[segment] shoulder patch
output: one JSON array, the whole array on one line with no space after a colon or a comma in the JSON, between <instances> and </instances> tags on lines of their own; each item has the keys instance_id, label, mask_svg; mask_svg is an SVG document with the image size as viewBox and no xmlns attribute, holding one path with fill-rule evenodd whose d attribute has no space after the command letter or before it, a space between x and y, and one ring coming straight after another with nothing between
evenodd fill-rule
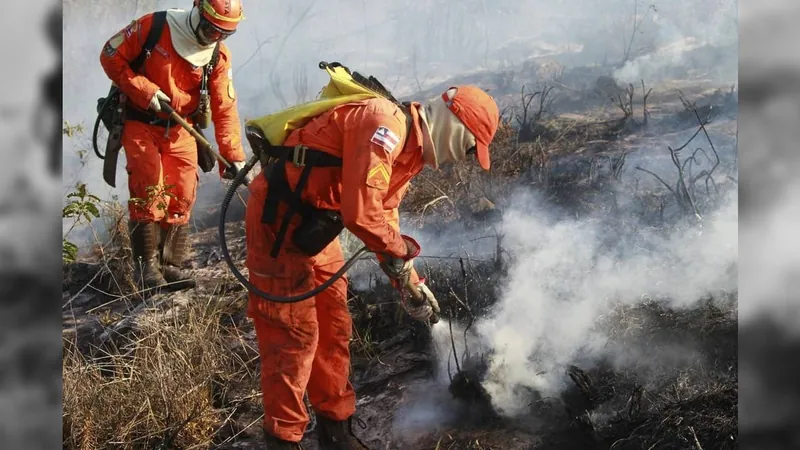
<instances>
[{"instance_id":1,"label":"shoulder patch","mask_svg":"<svg viewBox=\"0 0 800 450\"><path fill-rule=\"evenodd\" d=\"M120 32L116 34L109 40L109 42L110 46L115 49L117 49L123 42L125 38L121 32Z\"/></svg>"},{"instance_id":2,"label":"shoulder patch","mask_svg":"<svg viewBox=\"0 0 800 450\"><path fill-rule=\"evenodd\" d=\"M390 178L389 172L383 162L377 162L368 172L366 182L367 186L383 190L388 189Z\"/></svg>"},{"instance_id":3,"label":"shoulder patch","mask_svg":"<svg viewBox=\"0 0 800 450\"><path fill-rule=\"evenodd\" d=\"M388 153L392 153L400 141L400 138L388 128L384 126L379 126L371 137L370 142L371 142L380 146Z\"/></svg>"},{"instance_id":4,"label":"shoulder patch","mask_svg":"<svg viewBox=\"0 0 800 450\"><path fill-rule=\"evenodd\" d=\"M111 37L106 44L104 48L105 54L108 56L113 56L116 52L118 48L123 42L125 38L124 37L123 32L119 32Z\"/></svg>"},{"instance_id":5,"label":"shoulder patch","mask_svg":"<svg viewBox=\"0 0 800 450\"><path fill-rule=\"evenodd\" d=\"M134 31L138 31L138 21L134 20L124 29L126 37L131 37L134 32Z\"/></svg>"}]
</instances>

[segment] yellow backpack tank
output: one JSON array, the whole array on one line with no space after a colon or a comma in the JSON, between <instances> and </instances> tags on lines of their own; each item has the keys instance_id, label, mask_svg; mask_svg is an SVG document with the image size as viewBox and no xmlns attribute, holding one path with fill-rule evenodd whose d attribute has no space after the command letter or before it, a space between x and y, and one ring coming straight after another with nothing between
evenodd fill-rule
<instances>
[{"instance_id":1,"label":"yellow backpack tank","mask_svg":"<svg viewBox=\"0 0 800 450\"><path fill-rule=\"evenodd\" d=\"M337 62L329 63L323 61L319 63L319 68L325 70L330 78L329 83L323 87L318 99L293 106L275 113L246 121L246 127L256 127L272 146L281 146L290 132L305 125L313 118L336 106L352 102L381 97L399 103L374 77L366 78L356 72L352 72L346 67Z\"/></svg>"}]
</instances>

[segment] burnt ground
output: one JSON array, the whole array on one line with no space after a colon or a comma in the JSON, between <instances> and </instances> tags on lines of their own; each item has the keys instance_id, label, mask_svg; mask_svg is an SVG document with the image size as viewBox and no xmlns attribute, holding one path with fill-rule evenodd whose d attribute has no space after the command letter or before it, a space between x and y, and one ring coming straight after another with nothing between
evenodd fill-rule
<instances>
[{"instance_id":1,"label":"burnt ground","mask_svg":"<svg viewBox=\"0 0 800 450\"><path fill-rule=\"evenodd\" d=\"M358 413L365 426L355 432L374 449L733 449L738 443L736 407L738 402L736 292L719 293L689 310L674 310L658 299L618 308L606 324L611 345L631 349L631 355L669 353L692 347L689 357L626 364L604 359L564 368L563 377L568 388L558 397L545 397L527 388L519 391L530 408L512 419L498 414L482 385L490 352L477 349L454 360L450 350L465 341L457 335L493 308L513 260L498 237L494 252L419 259L447 318L432 329L408 319L396 305L397 297L371 261L359 262L353 270L350 305L354 320L352 380L358 394ZM498 185L512 184L540 192L550 205L569 217L602 213L613 221L634 218L638 225L666 230L691 214L695 206L703 212L715 202L707 171L716 174L717 185L734 179L712 162L715 154L727 163L735 162L735 93L723 87L688 86L685 91L695 107L681 103L674 91L655 90L646 120L640 108L630 116L612 104L600 109L586 103L581 111L575 99L560 97L562 113L531 123L526 135L518 130L499 138L493 153L510 162L497 168ZM258 423L261 413L257 379L258 363L254 331L244 313L247 297L226 266L219 249L214 210L198 216L190 266L200 285L194 290L153 296L132 294L124 265L125 249L64 267L64 337L90 358L124 347L124 339L145 320L161 320L198 303L225 303L219 322L229 335L230 349L245 363L247 375L229 382L214 397L214 408L225 412L216 425L213 449L261 448ZM466 194L437 174L437 181L451 202L429 203L442 192L426 192L424 175L403 203L406 211L427 234L447 236L455 222L472 232L490 234L502 216L507 190L471 181ZM690 139L699 139L686 148L706 147L705 160L699 153L684 175L693 181L683 192L665 142L675 148ZM244 261L244 228L236 212L227 226L227 242L235 261ZM315 450L313 421L303 445ZM623 195L634 199L633 207L620 207ZM664 186L644 168L668 181ZM677 156L685 164L689 149ZM475 200L487 207L474 209ZM470 174L456 170L456 178Z\"/></svg>"},{"instance_id":2,"label":"burnt ground","mask_svg":"<svg viewBox=\"0 0 800 450\"><path fill-rule=\"evenodd\" d=\"M697 448L694 436L703 448L737 448L737 326L734 312L710 301L694 310L675 312L654 301L625 310L626 320L639 325L617 337L617 343L656 352L678 344L696 347L702 357L674 366L616 369L612 361L600 361L593 365L566 369L564 375L573 385L558 398L538 398L535 392L519 393L531 397L529 414L512 419L499 417L479 383L485 373L479 356L461 360L459 373L450 355L448 321L442 321L434 331L403 316L392 300L398 297L388 285L375 283L370 290L352 292L351 311L354 317L352 380L358 394L358 416L367 427L356 432L372 448L379 449L572 449ZM230 280L224 263L215 257L215 231L208 230L196 236L194 270L201 283L197 289L176 294L151 297L132 309L140 315L155 311L169 311L182 304L215 298L232 302L231 315L219 318L231 332L231 348L249 361L254 375L258 369L254 331L244 313L243 289ZM465 265L466 279L461 276L461 263L429 265L427 275L435 282L431 285L446 315L455 316L453 323L468 324L472 316L481 316L493 305L495 289L502 280L493 261ZM234 410L230 420L218 431L217 448L261 448L257 423L261 414L256 377L246 378L228 387L221 407ZM130 307L117 303L84 313L105 303L97 297L69 313L69 317L83 317L78 328L83 344L105 345L136 325L124 320L132 315ZM70 268L70 274L88 276L99 266L77 265ZM304 445L315 450L313 422ZM234 252L241 250L241 237L229 239ZM469 313L458 302L468 298ZM241 224L231 223L235 235ZM460 349L463 341L455 336Z\"/></svg>"}]
</instances>

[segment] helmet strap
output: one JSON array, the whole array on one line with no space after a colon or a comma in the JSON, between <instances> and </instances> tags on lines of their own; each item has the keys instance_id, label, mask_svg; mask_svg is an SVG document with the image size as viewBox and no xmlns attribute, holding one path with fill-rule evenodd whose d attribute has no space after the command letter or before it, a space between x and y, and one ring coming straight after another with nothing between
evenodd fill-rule
<instances>
[{"instance_id":1,"label":"helmet strap","mask_svg":"<svg viewBox=\"0 0 800 450\"><path fill-rule=\"evenodd\" d=\"M198 43L202 46L206 46L212 43L207 43L200 32L200 27L202 19L202 13L198 8L198 17L200 17L197 24L193 26L192 21L193 11L196 6L193 6L188 17L189 26L193 33Z\"/></svg>"}]
</instances>

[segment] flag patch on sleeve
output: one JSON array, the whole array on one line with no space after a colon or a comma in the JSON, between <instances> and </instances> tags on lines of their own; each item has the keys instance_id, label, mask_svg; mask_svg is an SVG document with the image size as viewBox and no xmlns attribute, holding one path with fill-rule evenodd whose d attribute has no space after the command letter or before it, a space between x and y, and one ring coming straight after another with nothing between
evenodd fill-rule
<instances>
[{"instance_id":1,"label":"flag patch on sleeve","mask_svg":"<svg viewBox=\"0 0 800 450\"><path fill-rule=\"evenodd\" d=\"M384 126L379 126L375 132L372 136L370 141L384 148L385 152L392 153L398 144L400 140L398 136L388 128Z\"/></svg>"}]
</instances>

